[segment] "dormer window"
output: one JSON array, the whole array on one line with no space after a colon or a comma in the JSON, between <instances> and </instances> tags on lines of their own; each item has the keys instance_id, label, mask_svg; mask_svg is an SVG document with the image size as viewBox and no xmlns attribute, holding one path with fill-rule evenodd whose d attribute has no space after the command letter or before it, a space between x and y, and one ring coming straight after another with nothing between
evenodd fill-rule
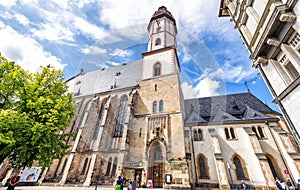
<instances>
[{"instance_id":1,"label":"dormer window","mask_svg":"<svg viewBox=\"0 0 300 190\"><path fill-rule=\"evenodd\" d=\"M161 74L161 65L158 61L154 66L153 76L160 76Z\"/></svg>"}]
</instances>

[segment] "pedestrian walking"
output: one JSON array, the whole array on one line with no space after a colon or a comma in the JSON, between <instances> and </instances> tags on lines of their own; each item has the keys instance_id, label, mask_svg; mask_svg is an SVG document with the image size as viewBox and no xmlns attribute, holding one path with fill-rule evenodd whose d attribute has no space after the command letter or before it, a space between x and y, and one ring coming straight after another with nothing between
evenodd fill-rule
<instances>
[{"instance_id":1,"label":"pedestrian walking","mask_svg":"<svg viewBox=\"0 0 300 190\"><path fill-rule=\"evenodd\" d=\"M115 187L115 190L121 190L121 185L123 182L121 176L118 176Z\"/></svg>"}]
</instances>

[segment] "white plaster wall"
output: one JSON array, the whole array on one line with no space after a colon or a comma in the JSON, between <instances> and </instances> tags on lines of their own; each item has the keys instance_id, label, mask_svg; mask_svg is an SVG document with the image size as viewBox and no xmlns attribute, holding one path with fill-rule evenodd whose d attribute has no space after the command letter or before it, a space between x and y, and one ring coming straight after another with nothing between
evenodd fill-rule
<instances>
[{"instance_id":1,"label":"white plaster wall","mask_svg":"<svg viewBox=\"0 0 300 190\"><path fill-rule=\"evenodd\" d=\"M254 18L250 16L249 16L246 22L246 25L252 36L253 36L254 33L257 27L257 24Z\"/></svg>"},{"instance_id":2,"label":"white plaster wall","mask_svg":"<svg viewBox=\"0 0 300 190\"><path fill-rule=\"evenodd\" d=\"M282 100L282 103L291 119L298 133L300 134L300 105L299 101L300 95L300 86L297 87L297 88L292 91L289 95Z\"/></svg>"},{"instance_id":3,"label":"white plaster wall","mask_svg":"<svg viewBox=\"0 0 300 190\"><path fill-rule=\"evenodd\" d=\"M261 0L254 0L252 5L254 9L255 9L259 16L263 16L262 15L266 6L266 2L265 2Z\"/></svg>"},{"instance_id":4,"label":"white plaster wall","mask_svg":"<svg viewBox=\"0 0 300 190\"><path fill-rule=\"evenodd\" d=\"M169 33L166 33L166 46L176 45L175 44L175 40L176 40L174 36Z\"/></svg>"},{"instance_id":5,"label":"white plaster wall","mask_svg":"<svg viewBox=\"0 0 300 190\"><path fill-rule=\"evenodd\" d=\"M176 71L174 65L174 61L172 58L172 52L173 50L163 52L143 57L143 64L142 79L146 79L153 78L153 67L155 63L160 62L161 64L161 75L164 75L173 73Z\"/></svg>"},{"instance_id":6,"label":"white plaster wall","mask_svg":"<svg viewBox=\"0 0 300 190\"><path fill-rule=\"evenodd\" d=\"M277 95L278 95L282 92L283 92L286 87L286 85L283 80L274 66L272 62L269 62L268 65L262 67L262 68L266 75L273 88Z\"/></svg>"},{"instance_id":7,"label":"white plaster wall","mask_svg":"<svg viewBox=\"0 0 300 190\"><path fill-rule=\"evenodd\" d=\"M223 127L218 129L218 133L220 138L220 144L225 164L226 163L228 163L233 164L231 160L233 155L236 153L237 154L242 158L245 163L247 168L247 172L251 181L252 181L256 184L261 184L261 185L265 184L265 182L263 174L261 170L259 161L254 151L252 146L248 135L244 129L242 128L245 127L252 127L248 125L234 125L236 126L228 125L229 126L224 125L224 127L234 127L235 129L238 140L226 140L224 129ZM235 171L233 168L231 171L234 183L240 183L239 180L236 180Z\"/></svg>"},{"instance_id":8,"label":"white plaster wall","mask_svg":"<svg viewBox=\"0 0 300 190\"><path fill-rule=\"evenodd\" d=\"M213 182L218 181L218 177L215 162L214 153L212 149L212 141L208 131L209 128L205 127L201 128L203 130L204 140L205 141L194 141L194 144L195 160L197 166L198 164L197 156L200 154L203 154L207 159L208 164L209 172L210 179L207 181L211 181ZM198 179L199 177L199 170L198 172ZM199 127L196 128L199 129Z\"/></svg>"},{"instance_id":9,"label":"white plaster wall","mask_svg":"<svg viewBox=\"0 0 300 190\"><path fill-rule=\"evenodd\" d=\"M152 50L160 49L164 47L165 41L164 33L159 33L155 34L151 37L153 38L152 41ZM155 45L155 42L159 37L161 41L161 44L159 45Z\"/></svg>"}]
</instances>

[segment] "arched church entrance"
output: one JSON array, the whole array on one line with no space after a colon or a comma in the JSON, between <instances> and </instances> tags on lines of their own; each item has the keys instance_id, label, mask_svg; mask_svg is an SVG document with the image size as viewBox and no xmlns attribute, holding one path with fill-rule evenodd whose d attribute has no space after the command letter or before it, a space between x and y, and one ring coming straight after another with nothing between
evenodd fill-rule
<instances>
[{"instance_id":1,"label":"arched church entrance","mask_svg":"<svg viewBox=\"0 0 300 190\"><path fill-rule=\"evenodd\" d=\"M153 187L161 188L163 187L164 169L164 160L163 153L161 145L157 142L154 142L150 149L149 170L149 178L152 179L153 183Z\"/></svg>"}]
</instances>

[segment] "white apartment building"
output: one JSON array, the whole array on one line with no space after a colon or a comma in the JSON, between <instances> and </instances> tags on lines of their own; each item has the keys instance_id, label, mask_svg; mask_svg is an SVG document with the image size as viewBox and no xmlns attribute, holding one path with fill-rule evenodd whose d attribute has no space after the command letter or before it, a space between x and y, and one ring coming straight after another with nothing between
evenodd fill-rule
<instances>
[{"instance_id":1,"label":"white apartment building","mask_svg":"<svg viewBox=\"0 0 300 190\"><path fill-rule=\"evenodd\" d=\"M297 141L298 145L300 144L300 99L300 76L300 22L297 18L300 13L300 2L296 0L221 0L219 12L219 17L230 16L241 36L250 53L250 58L253 59L253 67L258 69L274 98L274 102L278 105L285 118L292 133Z\"/></svg>"}]
</instances>

